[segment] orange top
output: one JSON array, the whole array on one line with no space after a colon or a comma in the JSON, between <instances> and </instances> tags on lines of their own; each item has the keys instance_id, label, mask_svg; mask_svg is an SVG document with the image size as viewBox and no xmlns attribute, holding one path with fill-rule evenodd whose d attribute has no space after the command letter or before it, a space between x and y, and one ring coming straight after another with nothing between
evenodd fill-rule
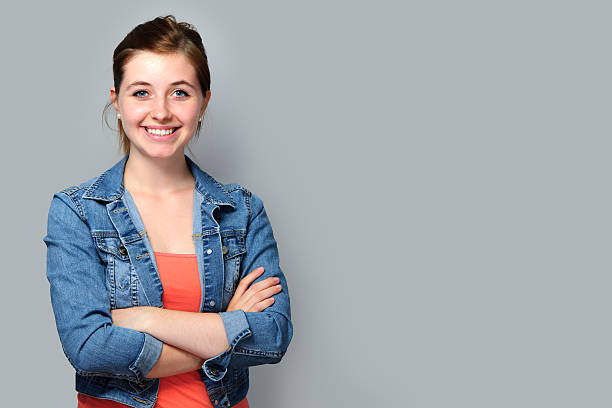
<instances>
[{"instance_id":1,"label":"orange top","mask_svg":"<svg viewBox=\"0 0 612 408\"><path fill-rule=\"evenodd\" d=\"M162 302L166 309L195 312L199 311L201 296L201 288L198 271L196 254L175 254L155 252L155 258L163 288ZM159 379L159 388L157 400L153 408L210 408L214 407L207 393L206 387L201 378L199 371L192 371ZM129 406L114 401L95 398L78 392L78 408L124 408ZM233 407L240 408L249 408L247 397Z\"/></svg>"}]
</instances>

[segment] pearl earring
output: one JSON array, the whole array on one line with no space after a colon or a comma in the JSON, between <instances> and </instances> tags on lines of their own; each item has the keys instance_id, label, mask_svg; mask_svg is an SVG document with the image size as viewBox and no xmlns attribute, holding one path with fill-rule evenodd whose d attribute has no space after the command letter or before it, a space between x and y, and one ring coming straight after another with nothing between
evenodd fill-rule
<instances>
[{"instance_id":1,"label":"pearl earring","mask_svg":"<svg viewBox=\"0 0 612 408\"><path fill-rule=\"evenodd\" d=\"M117 113L117 119L121 119L121 117L120 113Z\"/></svg>"}]
</instances>

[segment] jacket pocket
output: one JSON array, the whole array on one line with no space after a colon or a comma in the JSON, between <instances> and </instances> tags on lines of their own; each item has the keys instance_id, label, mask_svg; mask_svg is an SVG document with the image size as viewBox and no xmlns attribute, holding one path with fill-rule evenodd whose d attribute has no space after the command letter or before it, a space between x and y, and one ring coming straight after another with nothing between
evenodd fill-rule
<instances>
[{"instance_id":1,"label":"jacket pocket","mask_svg":"<svg viewBox=\"0 0 612 408\"><path fill-rule=\"evenodd\" d=\"M134 294L132 288L136 282L134 269L131 263L127 249L115 233L94 232L94 240L101 256L106 263L106 269L107 285L109 288L109 299L111 308L122 308L134 306Z\"/></svg>"},{"instance_id":2,"label":"jacket pocket","mask_svg":"<svg viewBox=\"0 0 612 408\"><path fill-rule=\"evenodd\" d=\"M222 231L221 236L223 256L224 272L224 311L239 282L240 276L240 270L241 262L246 252L245 237L243 231Z\"/></svg>"}]
</instances>

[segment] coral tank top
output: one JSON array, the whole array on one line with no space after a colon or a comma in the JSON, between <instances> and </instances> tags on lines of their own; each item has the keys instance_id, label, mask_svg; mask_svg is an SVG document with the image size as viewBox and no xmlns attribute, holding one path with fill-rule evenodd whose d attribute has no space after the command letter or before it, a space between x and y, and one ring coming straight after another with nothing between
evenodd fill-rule
<instances>
[{"instance_id":1,"label":"coral tank top","mask_svg":"<svg viewBox=\"0 0 612 408\"><path fill-rule=\"evenodd\" d=\"M195 312L199 311L201 296L201 288L197 264L196 254L175 254L155 252L155 258L163 288L162 300L164 307L168 309ZM154 408L210 408L214 407L207 393L206 387L201 378L199 371L192 371L176 375L160 378L158 396ZM95 398L78 392L78 408L124 408L129 406L114 401ZM240 408L249 408L247 397L233 407Z\"/></svg>"}]
</instances>

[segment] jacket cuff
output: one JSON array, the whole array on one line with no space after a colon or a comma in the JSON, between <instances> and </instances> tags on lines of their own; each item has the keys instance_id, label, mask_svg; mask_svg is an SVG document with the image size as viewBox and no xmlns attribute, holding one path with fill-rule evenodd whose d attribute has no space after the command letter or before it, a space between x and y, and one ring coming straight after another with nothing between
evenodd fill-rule
<instances>
[{"instance_id":1,"label":"jacket cuff","mask_svg":"<svg viewBox=\"0 0 612 408\"><path fill-rule=\"evenodd\" d=\"M230 362L232 353L239 341L251 335L251 330L244 311L239 310L228 312L223 312L219 313L222 319L230 348L222 353L205 361L202 368L205 374L213 381L218 381L222 379L227 372L227 368Z\"/></svg>"},{"instance_id":2,"label":"jacket cuff","mask_svg":"<svg viewBox=\"0 0 612 408\"><path fill-rule=\"evenodd\" d=\"M136 376L139 382L146 380L145 376L149 373L158 360L161 354L163 342L147 333L143 333L144 337L144 340L142 348L137 358L130 367L130 369Z\"/></svg>"}]
</instances>

